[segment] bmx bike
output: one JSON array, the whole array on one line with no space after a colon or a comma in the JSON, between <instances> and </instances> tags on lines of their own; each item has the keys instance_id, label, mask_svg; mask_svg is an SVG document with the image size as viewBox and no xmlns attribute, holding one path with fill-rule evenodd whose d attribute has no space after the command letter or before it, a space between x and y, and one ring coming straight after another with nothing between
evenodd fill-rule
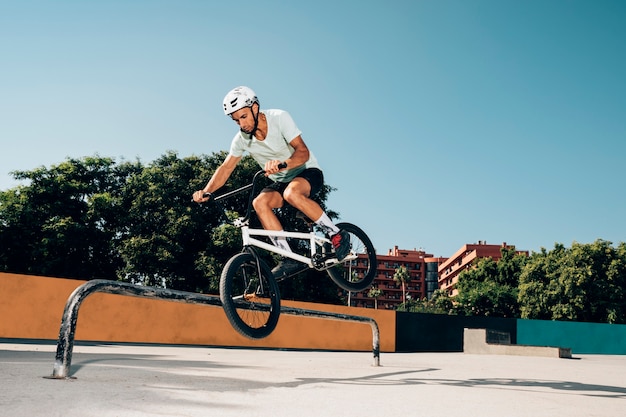
<instances>
[{"instance_id":1,"label":"bmx bike","mask_svg":"<svg viewBox=\"0 0 626 417\"><path fill-rule=\"evenodd\" d=\"M316 225L298 211L297 217L303 219L308 225L309 232L279 231L251 228L252 203L259 179L265 175L262 169L255 174L250 184L218 196L206 195L219 207L225 221L240 229L243 245L242 251L229 259L225 265L221 274L219 286L220 299L226 315L233 328L246 337L253 339L260 339L268 336L276 327L280 314L280 294L277 281L267 264L261 257L258 248L300 262L303 267L283 278L292 277L311 268L320 271L326 271L330 278L341 288L347 291L358 292L370 287L376 273L377 262L375 250L368 236L358 227L350 223L338 223L336 227L348 233L350 242L350 250L347 256L341 261L337 259L329 237ZM229 220L224 207L219 201L247 191L249 192L245 216ZM306 255L287 251L263 240L261 238L282 237L299 240L310 249Z\"/></svg>"}]
</instances>

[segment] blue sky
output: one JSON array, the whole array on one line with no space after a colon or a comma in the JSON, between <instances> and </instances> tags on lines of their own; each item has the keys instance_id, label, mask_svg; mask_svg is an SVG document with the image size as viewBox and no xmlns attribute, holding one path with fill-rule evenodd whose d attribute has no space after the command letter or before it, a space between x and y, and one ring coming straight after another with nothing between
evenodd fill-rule
<instances>
[{"instance_id":1,"label":"blue sky","mask_svg":"<svg viewBox=\"0 0 626 417\"><path fill-rule=\"evenodd\" d=\"M422 248L436 256L450 256L467 242L509 243L530 251L603 239L616 243L626 240L626 199L624 189L626 150L626 2L618 0L459 0L282 2L278 1L68 1L0 1L0 191L17 186L9 172L59 164L68 157L103 156L148 163L171 149L182 157L226 150L237 126L222 114L221 102L226 92L237 85L248 85L258 93L263 107L289 110L324 169L327 183L337 188L328 205L369 233L380 255L396 245L404 249Z\"/></svg>"}]
</instances>

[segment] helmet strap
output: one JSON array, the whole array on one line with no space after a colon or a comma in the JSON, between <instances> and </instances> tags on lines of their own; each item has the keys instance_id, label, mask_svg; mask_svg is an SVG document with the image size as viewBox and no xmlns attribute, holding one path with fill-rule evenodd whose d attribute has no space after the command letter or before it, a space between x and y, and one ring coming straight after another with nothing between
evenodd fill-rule
<instances>
[{"instance_id":1,"label":"helmet strap","mask_svg":"<svg viewBox=\"0 0 626 417\"><path fill-rule=\"evenodd\" d=\"M249 133L242 130L241 131L246 134L250 135L251 140L253 138L258 127L258 123L260 110L260 106L255 116L252 106L250 106L250 108L254 121L254 126L251 132L249 132ZM257 104L258 106L258 101Z\"/></svg>"}]
</instances>

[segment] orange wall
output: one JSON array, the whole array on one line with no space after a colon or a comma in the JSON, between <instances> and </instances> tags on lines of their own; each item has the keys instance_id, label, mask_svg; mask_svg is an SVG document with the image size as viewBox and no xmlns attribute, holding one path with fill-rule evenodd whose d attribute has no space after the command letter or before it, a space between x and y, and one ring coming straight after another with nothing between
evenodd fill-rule
<instances>
[{"instance_id":1,"label":"orange wall","mask_svg":"<svg viewBox=\"0 0 626 417\"><path fill-rule=\"evenodd\" d=\"M239 335L230 325L220 307L190 304L118 295L95 293L86 298L79 311L75 340L96 341L204 345L225 346L260 347L367 351L372 349L372 333L369 323L356 323L296 316L285 314L281 315L277 329L265 339L251 340ZM86 281L82 281L0 273L0 338L46 339L57 340L65 303L73 290ZM389 311L319 304L282 301L285 306L371 317L377 321L380 331L380 347L383 352L395 352L395 312Z\"/></svg>"}]
</instances>

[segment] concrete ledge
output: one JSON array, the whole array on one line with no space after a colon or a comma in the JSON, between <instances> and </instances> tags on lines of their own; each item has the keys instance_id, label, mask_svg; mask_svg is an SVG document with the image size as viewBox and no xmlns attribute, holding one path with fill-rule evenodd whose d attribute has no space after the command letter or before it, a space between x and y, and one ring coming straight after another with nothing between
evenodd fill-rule
<instances>
[{"instance_id":1,"label":"concrete ledge","mask_svg":"<svg viewBox=\"0 0 626 417\"><path fill-rule=\"evenodd\" d=\"M572 358L571 352L570 348L535 346L522 345L500 344L487 343L487 329L471 329L465 328L464 332L463 349L464 353L473 354L511 355L522 356L534 356L564 358Z\"/></svg>"}]
</instances>

